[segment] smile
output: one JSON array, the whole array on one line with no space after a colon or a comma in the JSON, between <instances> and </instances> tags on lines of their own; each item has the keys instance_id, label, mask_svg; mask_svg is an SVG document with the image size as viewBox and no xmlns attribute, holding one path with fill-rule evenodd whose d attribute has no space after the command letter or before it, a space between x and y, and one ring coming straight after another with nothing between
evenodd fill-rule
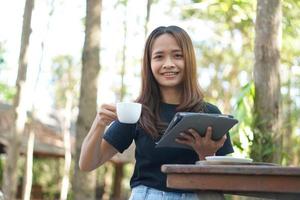
<instances>
[{"instance_id":1,"label":"smile","mask_svg":"<svg viewBox=\"0 0 300 200\"><path fill-rule=\"evenodd\" d=\"M164 75L162 76L171 77L176 76L179 72L166 72L161 74Z\"/></svg>"}]
</instances>

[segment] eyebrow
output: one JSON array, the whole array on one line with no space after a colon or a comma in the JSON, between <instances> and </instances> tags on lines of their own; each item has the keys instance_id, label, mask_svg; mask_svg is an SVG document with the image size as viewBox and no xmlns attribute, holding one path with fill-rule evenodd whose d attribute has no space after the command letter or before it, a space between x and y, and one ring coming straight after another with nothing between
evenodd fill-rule
<instances>
[{"instance_id":1,"label":"eyebrow","mask_svg":"<svg viewBox=\"0 0 300 200\"><path fill-rule=\"evenodd\" d=\"M165 51L159 50L151 53L153 54L151 55L161 54ZM180 49L179 49L172 50L172 53L177 53L178 52L182 53L182 50Z\"/></svg>"}]
</instances>

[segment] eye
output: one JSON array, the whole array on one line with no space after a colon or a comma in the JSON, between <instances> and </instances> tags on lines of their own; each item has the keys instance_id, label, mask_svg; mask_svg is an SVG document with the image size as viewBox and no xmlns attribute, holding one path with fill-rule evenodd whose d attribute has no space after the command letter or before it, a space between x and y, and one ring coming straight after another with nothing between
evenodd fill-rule
<instances>
[{"instance_id":1,"label":"eye","mask_svg":"<svg viewBox=\"0 0 300 200\"><path fill-rule=\"evenodd\" d=\"M154 55L152 59L157 60L162 58L163 56L161 54L157 54L155 55Z\"/></svg>"},{"instance_id":2,"label":"eye","mask_svg":"<svg viewBox=\"0 0 300 200\"><path fill-rule=\"evenodd\" d=\"M175 58L179 59L183 58L183 55L180 53L176 53L175 56Z\"/></svg>"}]
</instances>

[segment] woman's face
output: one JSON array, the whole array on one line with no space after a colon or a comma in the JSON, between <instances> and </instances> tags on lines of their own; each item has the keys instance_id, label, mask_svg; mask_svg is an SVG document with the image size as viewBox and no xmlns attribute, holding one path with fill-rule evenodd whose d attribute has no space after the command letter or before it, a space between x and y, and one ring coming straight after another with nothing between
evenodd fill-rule
<instances>
[{"instance_id":1,"label":"woman's face","mask_svg":"<svg viewBox=\"0 0 300 200\"><path fill-rule=\"evenodd\" d=\"M166 33L161 35L157 37L153 44L151 55L151 69L153 74L161 89L172 89L170 88L178 89L181 84L183 80L185 66L184 61L182 49L180 48L175 39L172 35Z\"/></svg>"}]
</instances>

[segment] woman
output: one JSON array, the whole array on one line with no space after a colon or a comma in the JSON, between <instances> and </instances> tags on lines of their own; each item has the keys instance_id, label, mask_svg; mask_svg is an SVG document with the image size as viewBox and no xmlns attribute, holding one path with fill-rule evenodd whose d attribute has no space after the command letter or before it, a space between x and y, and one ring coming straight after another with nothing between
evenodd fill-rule
<instances>
[{"instance_id":1,"label":"woman","mask_svg":"<svg viewBox=\"0 0 300 200\"><path fill-rule=\"evenodd\" d=\"M164 199L198 199L195 193L188 191L166 188L166 175L162 173L160 169L162 164L194 164L196 161L205 159L206 156L219 155L224 155L234 152L228 134L218 141L211 140L212 128L208 127L204 137L200 137L196 131L191 129L180 135L182 136L175 141L191 146L193 150L173 148L155 148L155 144L161 137L167 125L178 111L195 112L220 113L219 109L214 105L204 102L197 80L196 62L195 55L191 39L188 35L182 28L175 26L169 26L167 27L159 27L152 31L147 40L145 46L143 58L142 75L142 85L140 94L136 101L143 105L142 114L138 123L134 124L124 124L117 121L116 110L115 105L104 104L97 115L89 132L83 142L82 147L79 164L82 170L90 171L100 166L111 158L118 152L122 153L134 141L136 145L135 156L136 162L132 178L130 183L132 190L130 200L141 199L153 199L157 200ZM107 130L104 129L111 124Z\"/></svg>"}]
</instances>

